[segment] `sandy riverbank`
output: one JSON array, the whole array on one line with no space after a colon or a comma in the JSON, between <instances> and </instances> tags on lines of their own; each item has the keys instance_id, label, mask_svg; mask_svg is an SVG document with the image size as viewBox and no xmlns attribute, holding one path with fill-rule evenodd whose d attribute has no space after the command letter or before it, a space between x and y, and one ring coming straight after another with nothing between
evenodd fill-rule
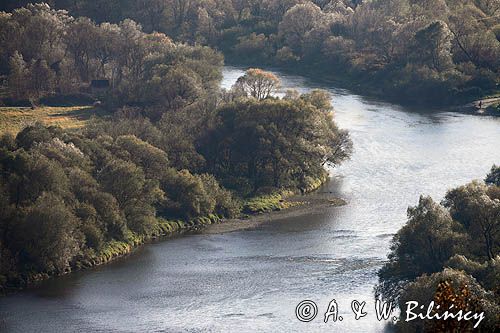
<instances>
[{"instance_id":1,"label":"sandy riverbank","mask_svg":"<svg viewBox=\"0 0 500 333\"><path fill-rule=\"evenodd\" d=\"M209 225L203 228L200 232L204 234L216 234L232 232L242 230L253 229L265 223L269 223L275 221L285 220L289 218L311 214L333 207L343 206L348 203L344 200L334 196L329 192L315 192L311 194L293 196L285 199L285 203L289 204L290 207L285 209L251 216L247 218L243 218L224 220L222 223Z\"/></svg>"}]
</instances>

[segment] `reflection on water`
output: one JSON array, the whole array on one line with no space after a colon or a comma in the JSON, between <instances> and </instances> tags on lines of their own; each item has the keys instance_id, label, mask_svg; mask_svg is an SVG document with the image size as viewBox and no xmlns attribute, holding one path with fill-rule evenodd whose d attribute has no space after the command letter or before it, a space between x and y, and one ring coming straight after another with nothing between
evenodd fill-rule
<instances>
[{"instance_id":1,"label":"reflection on water","mask_svg":"<svg viewBox=\"0 0 500 333\"><path fill-rule=\"evenodd\" d=\"M428 194L440 201L448 188L479 178L483 178L493 163L500 163L500 119L441 112L410 111L401 107L370 100L302 78L278 73L285 87L306 91L313 88L326 88L332 93L338 124L351 132L356 150L351 160L332 172L332 180L324 190L336 193L350 202L347 206L327 209L320 214L291 218L286 221L267 224L255 230L218 235L192 235L146 246L128 258L97 269L50 281L35 289L0 299L0 315L8 332L135 332L139 331L174 332L327 332L333 330L355 332L381 332L385 325L377 322L373 310L373 288L376 282L376 273L385 260L392 236L405 221L407 206L416 204L420 194ZM303 299L313 299L319 306L319 317L311 323L302 323L295 319L295 306ZM324 324L321 317L332 298L336 298L345 321ZM367 301L368 316L358 321L354 320L349 308L352 299ZM242 69L227 67L224 71L223 87L230 87L242 73Z\"/></svg>"}]
</instances>

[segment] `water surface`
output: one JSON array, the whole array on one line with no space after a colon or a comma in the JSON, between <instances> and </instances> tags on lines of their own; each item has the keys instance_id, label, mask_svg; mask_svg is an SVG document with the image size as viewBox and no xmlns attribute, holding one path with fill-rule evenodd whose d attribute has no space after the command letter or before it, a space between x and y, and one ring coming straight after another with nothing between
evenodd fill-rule
<instances>
[{"instance_id":1,"label":"water surface","mask_svg":"<svg viewBox=\"0 0 500 333\"><path fill-rule=\"evenodd\" d=\"M385 325L376 321L373 312L373 288L376 283L376 273L385 260L392 235L405 223L407 206L417 204L420 193L432 196L440 201L448 188L484 177L493 163L500 163L500 119L443 112L417 111L367 99L313 80L278 73L285 88L295 88L303 92L313 88L327 89L332 95L338 124L351 132L355 150L351 160L332 172L332 181L324 190L333 192L349 201L347 206L329 209L319 214L270 223L251 231L241 231L220 235L193 235L145 246L127 258L103 267L48 281L37 288L0 299L0 328L10 332L303 332L381 332ZM321 311L314 322L302 323L295 318L295 306L303 299L315 300ZM343 322L323 324L321 316L332 298L337 300L344 318ZM367 301L368 316L358 321L354 320L349 308L352 299ZM230 87L243 72L241 68L225 67L223 87Z\"/></svg>"}]
</instances>

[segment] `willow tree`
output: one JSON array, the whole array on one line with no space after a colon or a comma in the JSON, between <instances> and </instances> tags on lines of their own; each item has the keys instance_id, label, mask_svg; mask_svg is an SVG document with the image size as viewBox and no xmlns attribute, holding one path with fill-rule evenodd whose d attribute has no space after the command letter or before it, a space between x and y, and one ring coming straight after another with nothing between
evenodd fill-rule
<instances>
[{"instance_id":1,"label":"willow tree","mask_svg":"<svg viewBox=\"0 0 500 333\"><path fill-rule=\"evenodd\" d=\"M240 77L235 85L235 89L243 91L248 95L252 96L258 100L262 100L268 98L275 92L279 89L280 85L280 81L273 73L261 70L261 69L252 68L247 70L244 76Z\"/></svg>"}]
</instances>

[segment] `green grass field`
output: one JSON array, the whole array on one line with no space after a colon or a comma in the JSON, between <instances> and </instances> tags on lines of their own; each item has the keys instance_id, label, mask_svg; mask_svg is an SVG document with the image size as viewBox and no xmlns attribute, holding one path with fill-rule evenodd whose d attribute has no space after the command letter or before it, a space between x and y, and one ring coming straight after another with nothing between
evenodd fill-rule
<instances>
[{"instance_id":1,"label":"green grass field","mask_svg":"<svg viewBox=\"0 0 500 333\"><path fill-rule=\"evenodd\" d=\"M101 109L90 106L73 106L71 107L38 107L33 109L28 107L0 107L0 134L7 133L16 134L25 127L36 122L41 122L48 125L56 125L66 129L75 129L83 127L93 116L105 116L106 112Z\"/></svg>"}]
</instances>

